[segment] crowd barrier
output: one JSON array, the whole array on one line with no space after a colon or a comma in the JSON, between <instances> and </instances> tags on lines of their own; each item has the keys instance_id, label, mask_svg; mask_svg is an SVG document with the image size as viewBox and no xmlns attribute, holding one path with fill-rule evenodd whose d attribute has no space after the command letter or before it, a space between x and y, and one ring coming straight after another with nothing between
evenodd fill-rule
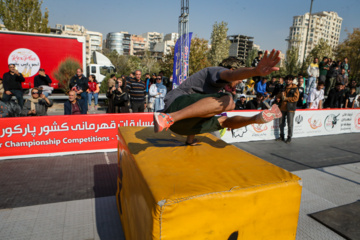
<instances>
[{"instance_id":1,"label":"crowd barrier","mask_svg":"<svg viewBox=\"0 0 360 240\"><path fill-rule=\"evenodd\" d=\"M130 113L128 114L93 114L89 115L65 116L23 117L17 118L6 118L0 119L0 160L18 158L42 156L49 156L106 151L112 150L116 152L117 146L117 128L124 126L153 126L153 119L151 113L144 113L134 114ZM302 110L296 111L294 122L294 138L299 137L306 137L356 132L360 132L360 109L347 109L343 110L339 109L331 110ZM224 129L219 132L221 139L229 143L273 139L279 135L279 127L278 120L267 124L253 124L239 129L228 131ZM252 116L259 111L233 111L225 113L229 116L241 115L244 116Z\"/></svg>"}]
</instances>

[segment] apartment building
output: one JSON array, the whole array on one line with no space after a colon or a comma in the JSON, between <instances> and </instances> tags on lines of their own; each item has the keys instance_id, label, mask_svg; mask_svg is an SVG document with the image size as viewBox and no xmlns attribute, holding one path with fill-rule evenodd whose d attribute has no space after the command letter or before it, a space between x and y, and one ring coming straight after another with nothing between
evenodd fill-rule
<instances>
[{"instance_id":1,"label":"apartment building","mask_svg":"<svg viewBox=\"0 0 360 240\"><path fill-rule=\"evenodd\" d=\"M253 43L253 37L242 35L238 34L240 35L229 35L227 38L231 43L229 50L229 56L233 56L238 58L244 61L246 61L246 59L249 53L252 49L254 44Z\"/></svg>"},{"instance_id":2,"label":"apartment building","mask_svg":"<svg viewBox=\"0 0 360 240\"><path fill-rule=\"evenodd\" d=\"M299 48L299 61L303 62L306 57L317 44L319 43L320 39L324 39L331 47L335 48L339 43L342 21L344 20L335 12L331 12L324 11L311 14L307 13L303 15L293 17L293 24L290 28L289 37L285 40L288 41L288 50L295 46ZM306 35L309 27L309 30L306 45ZM305 49L305 55L303 54Z\"/></svg>"}]
</instances>

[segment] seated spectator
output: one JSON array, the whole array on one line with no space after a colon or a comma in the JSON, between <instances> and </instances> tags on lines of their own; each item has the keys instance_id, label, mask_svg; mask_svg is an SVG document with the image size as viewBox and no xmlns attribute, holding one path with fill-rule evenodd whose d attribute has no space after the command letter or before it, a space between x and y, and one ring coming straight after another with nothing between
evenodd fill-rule
<instances>
[{"instance_id":1,"label":"seated spectator","mask_svg":"<svg viewBox=\"0 0 360 240\"><path fill-rule=\"evenodd\" d=\"M118 78L116 81L115 86L109 88L107 95L108 98L112 99L113 104L111 107L113 108L108 112L113 113L129 113L129 101L128 94L126 86L126 81L123 80L123 78Z\"/></svg>"},{"instance_id":2,"label":"seated spectator","mask_svg":"<svg viewBox=\"0 0 360 240\"><path fill-rule=\"evenodd\" d=\"M47 112L49 106L50 108L53 104L52 100L48 99L45 94L41 93L43 91L38 88L33 88L31 91L31 97L25 101L22 111L22 115L27 116L47 116Z\"/></svg>"},{"instance_id":3,"label":"seated spectator","mask_svg":"<svg viewBox=\"0 0 360 240\"><path fill-rule=\"evenodd\" d=\"M235 106L235 110L245 110L246 108L246 96L245 94L241 94L239 99L236 102Z\"/></svg>"},{"instance_id":4,"label":"seated spectator","mask_svg":"<svg viewBox=\"0 0 360 240\"><path fill-rule=\"evenodd\" d=\"M271 98L272 98L278 94L278 93L283 91L285 90L285 86L284 79L281 77L280 77L278 82L276 83L275 88L271 96Z\"/></svg>"},{"instance_id":5,"label":"seated spectator","mask_svg":"<svg viewBox=\"0 0 360 240\"><path fill-rule=\"evenodd\" d=\"M350 92L347 92L345 95L345 104L344 108L354 108L355 101L354 101L355 99L357 94L356 93L356 89L355 87L351 87L350 90Z\"/></svg>"},{"instance_id":6,"label":"seated spectator","mask_svg":"<svg viewBox=\"0 0 360 240\"><path fill-rule=\"evenodd\" d=\"M236 98L236 87L241 81L242 83L242 80L238 80L233 82L232 82L228 84L224 87L225 92L228 92L232 94L234 101Z\"/></svg>"},{"instance_id":7,"label":"seated spectator","mask_svg":"<svg viewBox=\"0 0 360 240\"><path fill-rule=\"evenodd\" d=\"M272 101L270 103L271 106L275 104L278 105L279 109L280 107L282 102L280 101L282 101L280 96L275 96L274 100L273 98Z\"/></svg>"},{"instance_id":8,"label":"seated spectator","mask_svg":"<svg viewBox=\"0 0 360 240\"><path fill-rule=\"evenodd\" d=\"M100 90L99 85L99 84L96 79L96 77L95 75L91 75L89 76L88 89L87 88L88 96L88 106L90 110L91 108L92 97L94 97L94 110L97 110L98 104L98 94Z\"/></svg>"},{"instance_id":9,"label":"seated spectator","mask_svg":"<svg viewBox=\"0 0 360 240\"><path fill-rule=\"evenodd\" d=\"M0 76L0 101L2 98L4 93L3 80Z\"/></svg>"},{"instance_id":10,"label":"seated spectator","mask_svg":"<svg viewBox=\"0 0 360 240\"><path fill-rule=\"evenodd\" d=\"M245 88L246 90L246 94L251 95L255 95L255 91L254 87L255 85L255 81L251 79L251 80L248 81L248 83Z\"/></svg>"},{"instance_id":11,"label":"seated spectator","mask_svg":"<svg viewBox=\"0 0 360 240\"><path fill-rule=\"evenodd\" d=\"M331 89L327 98L324 104L324 108L342 108L343 98L343 90L342 90L344 85L340 82L337 82L335 88Z\"/></svg>"},{"instance_id":12,"label":"seated spectator","mask_svg":"<svg viewBox=\"0 0 360 240\"><path fill-rule=\"evenodd\" d=\"M163 84L161 75L158 75L155 84L151 85L149 92L150 97L149 104L151 106L148 106L150 112L151 111L159 112L163 110L165 106L164 99L167 92L167 87L164 85ZM151 107L152 104L152 109Z\"/></svg>"},{"instance_id":13,"label":"seated spectator","mask_svg":"<svg viewBox=\"0 0 360 240\"><path fill-rule=\"evenodd\" d=\"M243 94L245 89L245 85L244 80L239 80L239 82L236 86L236 93L239 94Z\"/></svg>"},{"instance_id":14,"label":"seated spectator","mask_svg":"<svg viewBox=\"0 0 360 240\"><path fill-rule=\"evenodd\" d=\"M311 88L309 93L307 102L308 104L308 108L311 109L322 109L322 102L324 98L324 87L325 83L321 81L319 81L316 87L317 88Z\"/></svg>"},{"instance_id":15,"label":"seated spectator","mask_svg":"<svg viewBox=\"0 0 360 240\"><path fill-rule=\"evenodd\" d=\"M262 77L261 81L257 82L255 86L255 89L256 93L259 93L266 98L267 98L269 94L267 93L266 88L267 83L266 85L266 83L268 78L265 76L266 77Z\"/></svg>"},{"instance_id":16,"label":"seated spectator","mask_svg":"<svg viewBox=\"0 0 360 240\"><path fill-rule=\"evenodd\" d=\"M70 115L87 114L86 103L83 99L78 99L77 93L73 90L69 91L69 98L64 104L64 115Z\"/></svg>"},{"instance_id":17,"label":"seated spectator","mask_svg":"<svg viewBox=\"0 0 360 240\"><path fill-rule=\"evenodd\" d=\"M342 85L347 86L348 82L348 77L345 73L345 69L341 69L341 74L338 75L336 81L338 83L342 83Z\"/></svg>"},{"instance_id":18,"label":"seated spectator","mask_svg":"<svg viewBox=\"0 0 360 240\"><path fill-rule=\"evenodd\" d=\"M349 84L348 89L350 90L351 87L354 87L356 90L356 94L359 94L360 93L360 89L357 87L357 83L356 80L353 79Z\"/></svg>"},{"instance_id":19,"label":"seated spectator","mask_svg":"<svg viewBox=\"0 0 360 240\"><path fill-rule=\"evenodd\" d=\"M304 95L305 91L304 86L304 80L301 75L301 77L298 77L298 85L299 95L299 99L297 103L297 109L303 109L304 107L305 102Z\"/></svg>"},{"instance_id":20,"label":"seated spectator","mask_svg":"<svg viewBox=\"0 0 360 240\"><path fill-rule=\"evenodd\" d=\"M3 103L5 102L0 101L0 118L9 117L9 113L7 104Z\"/></svg>"},{"instance_id":21,"label":"seated spectator","mask_svg":"<svg viewBox=\"0 0 360 240\"><path fill-rule=\"evenodd\" d=\"M264 102L263 102L265 98L261 93L257 93L256 96L256 98L252 100L247 102L246 107L246 109L248 109L263 110L268 109Z\"/></svg>"},{"instance_id":22,"label":"seated spectator","mask_svg":"<svg viewBox=\"0 0 360 240\"><path fill-rule=\"evenodd\" d=\"M273 76L270 81L269 80L266 84L266 92L270 94L271 95L272 95L275 89L276 85L276 77Z\"/></svg>"},{"instance_id":23,"label":"seated spectator","mask_svg":"<svg viewBox=\"0 0 360 240\"><path fill-rule=\"evenodd\" d=\"M35 76L34 81L34 87L39 89L43 91L41 92L47 97L53 93L51 92L55 89L51 86L52 81L49 76L45 74L45 70L42 68L40 68L37 76Z\"/></svg>"}]
</instances>

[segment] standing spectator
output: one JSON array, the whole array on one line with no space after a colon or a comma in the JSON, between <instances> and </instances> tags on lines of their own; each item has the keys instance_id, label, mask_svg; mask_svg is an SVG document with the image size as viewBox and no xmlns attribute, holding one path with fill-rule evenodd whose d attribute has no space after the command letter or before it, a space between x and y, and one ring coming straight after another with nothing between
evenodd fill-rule
<instances>
[{"instance_id":1,"label":"standing spectator","mask_svg":"<svg viewBox=\"0 0 360 240\"><path fill-rule=\"evenodd\" d=\"M34 87L39 89L43 91L41 92L47 97L52 94L53 89L54 90L51 86L52 81L49 76L45 74L45 70L42 68L40 68L37 76L35 76L34 81Z\"/></svg>"},{"instance_id":2,"label":"standing spectator","mask_svg":"<svg viewBox=\"0 0 360 240\"><path fill-rule=\"evenodd\" d=\"M0 101L0 118L9 117L9 113L7 104L3 103L5 102Z\"/></svg>"},{"instance_id":3,"label":"standing spectator","mask_svg":"<svg viewBox=\"0 0 360 240\"><path fill-rule=\"evenodd\" d=\"M69 86L71 90L77 91L76 92L78 97L79 95L83 101L85 105L83 110L87 112L88 111L87 106L88 96L87 92L88 86L88 80L83 74L83 70L80 68L79 67L75 76L71 78Z\"/></svg>"},{"instance_id":4,"label":"standing spectator","mask_svg":"<svg viewBox=\"0 0 360 240\"><path fill-rule=\"evenodd\" d=\"M259 93L257 93L255 98L251 100L246 103L246 109L260 110L264 110L268 109L266 105L264 103L264 99L265 99L263 94Z\"/></svg>"},{"instance_id":5,"label":"standing spectator","mask_svg":"<svg viewBox=\"0 0 360 240\"><path fill-rule=\"evenodd\" d=\"M239 98L236 102L235 106L235 110L245 110L246 108L246 104L247 104L246 100L246 96L245 94L241 94Z\"/></svg>"},{"instance_id":6,"label":"standing spectator","mask_svg":"<svg viewBox=\"0 0 360 240\"><path fill-rule=\"evenodd\" d=\"M163 110L165 105L164 103L164 99L167 92L167 90L166 86L163 85L162 81L162 77L159 75L158 74L156 81L156 83L151 86L149 92L150 97L150 101L149 102L153 104L153 108L154 112L159 112Z\"/></svg>"},{"instance_id":7,"label":"standing spectator","mask_svg":"<svg viewBox=\"0 0 360 240\"><path fill-rule=\"evenodd\" d=\"M252 63L251 66L255 68L261 60L263 55L263 52L262 51L258 51L258 56L256 57L255 58ZM259 76L254 76L253 79L255 82L256 83L261 80L261 77Z\"/></svg>"},{"instance_id":8,"label":"standing spectator","mask_svg":"<svg viewBox=\"0 0 360 240\"><path fill-rule=\"evenodd\" d=\"M348 59L349 58L345 57L344 60L341 65L341 70L343 69L345 70L345 74L348 78L348 76L350 72L350 65L348 63Z\"/></svg>"},{"instance_id":9,"label":"standing spectator","mask_svg":"<svg viewBox=\"0 0 360 240\"><path fill-rule=\"evenodd\" d=\"M348 77L346 75L345 69L341 69L341 74L338 75L336 81L338 83L342 83L343 86L346 86L348 83Z\"/></svg>"},{"instance_id":10,"label":"standing spectator","mask_svg":"<svg viewBox=\"0 0 360 240\"><path fill-rule=\"evenodd\" d=\"M273 76L270 81L269 80L266 84L266 92L270 94L272 96L276 86L276 78L277 77Z\"/></svg>"},{"instance_id":11,"label":"standing spectator","mask_svg":"<svg viewBox=\"0 0 360 240\"><path fill-rule=\"evenodd\" d=\"M316 89L312 89L308 96L308 100L307 101L309 110L310 109L322 109L322 104L324 97L324 89L323 91L324 86L324 82L320 81L319 82Z\"/></svg>"},{"instance_id":12,"label":"standing spectator","mask_svg":"<svg viewBox=\"0 0 360 240\"><path fill-rule=\"evenodd\" d=\"M257 82L255 85L255 90L257 93L261 93L266 99L268 96L268 94L266 90L266 83L268 78L266 77L267 76L263 77L261 81Z\"/></svg>"},{"instance_id":13,"label":"standing spectator","mask_svg":"<svg viewBox=\"0 0 360 240\"><path fill-rule=\"evenodd\" d=\"M306 93L309 93L311 90L316 88L316 80L319 76L319 71L318 58L314 58L313 63L312 63L308 66L307 71L309 78L306 89Z\"/></svg>"},{"instance_id":14,"label":"standing spectator","mask_svg":"<svg viewBox=\"0 0 360 240\"><path fill-rule=\"evenodd\" d=\"M4 96L3 94L2 101L6 103L10 101L11 97L14 95L17 99L19 105L22 110L23 104L23 91L21 83L25 81L25 79L21 73L19 73L14 64L10 64L8 65L9 69L9 72L4 73L3 78Z\"/></svg>"},{"instance_id":15,"label":"standing spectator","mask_svg":"<svg viewBox=\"0 0 360 240\"><path fill-rule=\"evenodd\" d=\"M304 89L304 80L301 75L299 75L298 80L298 85L297 83L299 94L299 98L297 102L297 109L303 109L305 104L304 99L305 90Z\"/></svg>"},{"instance_id":16,"label":"standing spectator","mask_svg":"<svg viewBox=\"0 0 360 240\"><path fill-rule=\"evenodd\" d=\"M341 82L337 82L335 88L331 89L327 98L325 102L324 103L324 108L342 108L343 98L344 92L342 89L343 85Z\"/></svg>"},{"instance_id":17,"label":"standing spectator","mask_svg":"<svg viewBox=\"0 0 360 240\"><path fill-rule=\"evenodd\" d=\"M0 102L2 98L4 93L3 79L0 77Z\"/></svg>"},{"instance_id":18,"label":"standing spectator","mask_svg":"<svg viewBox=\"0 0 360 240\"><path fill-rule=\"evenodd\" d=\"M97 110L98 106L98 94L100 90L99 85L99 84L96 79L96 77L95 75L91 75L89 76L88 87L88 91L87 89L88 97L88 106L90 110L91 108L92 97L94 97L94 110Z\"/></svg>"},{"instance_id":19,"label":"standing spectator","mask_svg":"<svg viewBox=\"0 0 360 240\"><path fill-rule=\"evenodd\" d=\"M162 71L160 71L158 75L159 77L159 74L162 78L162 84L167 88L167 92L170 92L172 89L172 82L170 82L169 78L164 76L164 72Z\"/></svg>"},{"instance_id":20,"label":"standing spectator","mask_svg":"<svg viewBox=\"0 0 360 240\"><path fill-rule=\"evenodd\" d=\"M122 78L118 78L115 85L109 89L110 98L113 99L113 104L112 108L114 108L109 112L114 113L129 113L129 107L128 94L126 86L126 82Z\"/></svg>"},{"instance_id":21,"label":"standing spectator","mask_svg":"<svg viewBox=\"0 0 360 240\"><path fill-rule=\"evenodd\" d=\"M33 88L31 91L31 97L25 101L22 111L22 115L27 116L47 116L47 112L48 108L52 106L53 104L52 100L48 99L45 94L43 94L42 90L38 88Z\"/></svg>"},{"instance_id":22,"label":"standing spectator","mask_svg":"<svg viewBox=\"0 0 360 240\"><path fill-rule=\"evenodd\" d=\"M355 87L351 87L349 93L348 91L345 95L345 104L344 108L354 108L355 101L354 101L356 97L357 93L356 95L356 89Z\"/></svg>"},{"instance_id":23,"label":"standing spectator","mask_svg":"<svg viewBox=\"0 0 360 240\"><path fill-rule=\"evenodd\" d=\"M133 113L142 112L144 112L146 102L145 101L146 87L144 83L141 79L141 71L136 69L135 74L135 79L131 79L127 82L127 86L126 86L129 92L130 96L130 100L131 108Z\"/></svg>"},{"instance_id":24,"label":"standing spectator","mask_svg":"<svg viewBox=\"0 0 360 240\"><path fill-rule=\"evenodd\" d=\"M111 88L114 86L115 86L116 80L117 79L115 74L111 74L109 79L108 82L108 87Z\"/></svg>"},{"instance_id":25,"label":"standing spectator","mask_svg":"<svg viewBox=\"0 0 360 240\"><path fill-rule=\"evenodd\" d=\"M69 93L69 98L64 104L64 115L70 115L87 114L86 105L86 101L85 103L83 99L79 99L78 100L76 91L72 90L70 90Z\"/></svg>"},{"instance_id":26,"label":"standing spectator","mask_svg":"<svg viewBox=\"0 0 360 240\"><path fill-rule=\"evenodd\" d=\"M292 83L294 78L292 75L289 75L285 77L286 85L285 90L279 93L278 94L277 96L281 98L281 105L280 109L282 113L282 116L280 120L280 138L276 139L278 141L284 141L284 135L285 119L287 120L288 132L288 136L286 142L286 143L290 143L293 133L293 128L294 116L295 114L297 101L299 100L299 93L298 89L296 85Z\"/></svg>"},{"instance_id":27,"label":"standing spectator","mask_svg":"<svg viewBox=\"0 0 360 240\"><path fill-rule=\"evenodd\" d=\"M335 87L336 80L339 73L338 68L338 66L336 62L332 62L334 63L330 66L330 69L327 74L327 79L325 83L325 95L329 95L328 94L330 90L331 89Z\"/></svg>"},{"instance_id":28,"label":"standing spectator","mask_svg":"<svg viewBox=\"0 0 360 240\"><path fill-rule=\"evenodd\" d=\"M153 73L151 77L151 84L155 84L156 82L156 77L157 79L156 73Z\"/></svg>"},{"instance_id":29,"label":"standing spectator","mask_svg":"<svg viewBox=\"0 0 360 240\"><path fill-rule=\"evenodd\" d=\"M323 57L323 59L321 63L320 61L319 68L319 73L320 75L319 80L324 82L326 81L327 71L329 70L328 63L328 57Z\"/></svg>"}]
</instances>

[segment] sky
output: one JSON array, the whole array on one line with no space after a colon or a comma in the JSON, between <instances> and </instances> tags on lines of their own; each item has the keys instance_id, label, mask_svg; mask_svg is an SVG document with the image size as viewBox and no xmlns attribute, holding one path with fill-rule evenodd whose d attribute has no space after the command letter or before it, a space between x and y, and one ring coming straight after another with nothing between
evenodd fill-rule
<instances>
[{"instance_id":1,"label":"sky","mask_svg":"<svg viewBox=\"0 0 360 240\"><path fill-rule=\"evenodd\" d=\"M210 0L189 0L189 30L196 36L210 41L213 23L223 21L228 23L228 35L239 34L254 37L254 43L258 45L264 50L270 50L274 48L285 53L287 46L286 38L289 34L289 29L292 24L293 16L302 15L310 10L311 0L224 0L220 1ZM71 25L75 24L84 26L87 30L101 32L105 39L108 32L126 31L132 34L141 34L147 32L159 32L165 34L178 31L178 22L181 11L181 0L106 0L102 1L88 0L61 0L43 0L42 9L49 8L49 25L54 28L56 24ZM346 29L350 32L360 27L360 0L314 0L312 12L329 11L336 11L343 21L340 37L340 43L347 37Z\"/></svg>"}]
</instances>

